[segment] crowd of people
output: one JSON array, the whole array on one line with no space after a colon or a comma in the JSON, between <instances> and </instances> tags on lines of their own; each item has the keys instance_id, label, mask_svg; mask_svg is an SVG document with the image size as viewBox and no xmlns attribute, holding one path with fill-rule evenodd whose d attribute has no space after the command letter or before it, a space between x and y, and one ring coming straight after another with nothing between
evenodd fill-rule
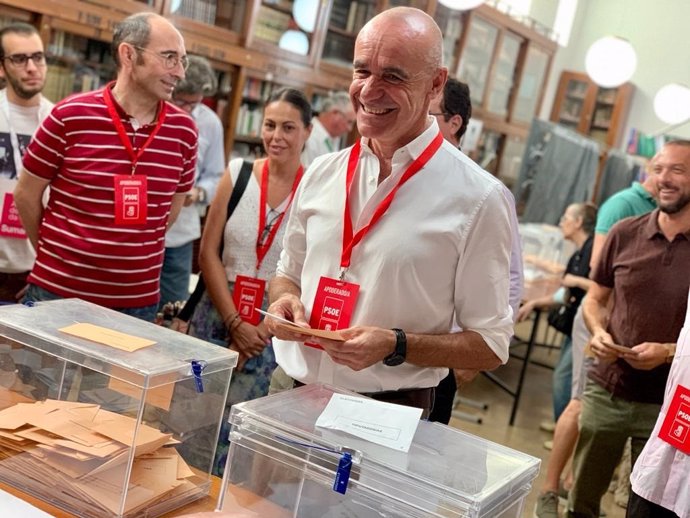
<instances>
[{"instance_id":1,"label":"crowd of people","mask_svg":"<svg viewBox=\"0 0 690 518\"><path fill-rule=\"evenodd\" d=\"M690 423L678 417L678 406L689 400L690 176L690 141L668 141L652 161L647 180L612 198L600 209L579 201L567 207L560 224L564 237L577 245L556 295L521 303L522 261L514 199L505 186L458 149L472 111L467 86L447 76L440 27L422 10L398 7L375 16L359 31L354 49L352 82L348 93L333 93L316 117L303 93L290 87L276 90L264 104L261 134L266 157L251 162L238 158L225 165L221 122L201 101L215 89L215 74L205 59L187 55L182 35L166 18L148 13L130 16L115 27L112 44L117 79L97 90L71 96L54 106L40 94L46 77L46 58L40 37L33 26L19 23L0 29L0 74L7 86L0 93L0 136L8 148L0 175L0 296L5 303L77 297L153 322L163 302L188 299L194 240L201 238L199 261L203 283L175 328L238 352L240 361L231 381L228 405L317 381L335 385L382 401L420 407L426 417L448 423L455 386L506 362L515 319L523 320L537 308L553 308L551 322L566 336L554 378L555 444L537 509L539 518L558 517L557 485L573 450L574 456L567 516L598 518L601 500L628 438L632 443L633 482L628 517L690 517L689 450L682 437L690 435ZM339 331L341 340L313 337L261 317L260 308L303 327ZM222 473L228 429L222 429L214 471ZM355 125L360 137L351 145L337 149ZM208 209L202 234L199 216Z\"/></svg>"}]
</instances>

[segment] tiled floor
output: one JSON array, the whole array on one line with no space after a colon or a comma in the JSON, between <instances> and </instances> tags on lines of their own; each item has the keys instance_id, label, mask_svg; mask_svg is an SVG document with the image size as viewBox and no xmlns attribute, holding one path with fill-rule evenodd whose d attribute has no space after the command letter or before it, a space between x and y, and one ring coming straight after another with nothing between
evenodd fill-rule
<instances>
[{"instance_id":1,"label":"tiled floor","mask_svg":"<svg viewBox=\"0 0 690 518\"><path fill-rule=\"evenodd\" d=\"M468 432L540 458L542 462L539 477L536 479L524 509L523 518L529 518L533 516L536 499L543 479L549 452L543 448L543 442L553 437L539 429L539 422L552 418L551 395L551 370L531 364L528 368L522 395L514 426L510 427L508 422L513 399L484 376L480 375L467 387L461 391L462 396L487 403L490 407L484 412L465 405L461 405L456 409L482 416L483 424L477 424L455 418L451 419L451 425ZM511 359L508 364L494 372L513 386L517 381L521 364L519 360ZM624 518L625 510L614 503L612 494L607 493L603 501L603 508L609 518ZM554 364L559 351L536 348L534 357L546 363ZM516 350L522 353L524 348Z\"/></svg>"}]
</instances>

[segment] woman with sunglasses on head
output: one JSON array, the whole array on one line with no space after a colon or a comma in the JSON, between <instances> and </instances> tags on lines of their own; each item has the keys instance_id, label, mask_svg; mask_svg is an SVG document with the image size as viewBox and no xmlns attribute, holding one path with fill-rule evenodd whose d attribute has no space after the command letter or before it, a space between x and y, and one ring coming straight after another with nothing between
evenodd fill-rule
<instances>
[{"instance_id":1,"label":"woman with sunglasses on head","mask_svg":"<svg viewBox=\"0 0 690 518\"><path fill-rule=\"evenodd\" d=\"M201 241L199 261L207 289L191 316L189 334L219 344L225 344L240 354L238 366L232 377L228 405L267 395L271 375L276 365L270 335L255 309L267 306L266 282L274 275L282 244L289 207L303 172L299 157L311 130L311 107L303 93L292 88L283 88L271 95L264 108L261 134L267 157L254 162L245 188L229 220L227 210L234 186L237 182L244 162L241 158L230 161L228 171L221 180L207 217ZM227 448L227 433L225 429L220 433L226 445L220 444L213 470L220 473Z\"/></svg>"}]
</instances>

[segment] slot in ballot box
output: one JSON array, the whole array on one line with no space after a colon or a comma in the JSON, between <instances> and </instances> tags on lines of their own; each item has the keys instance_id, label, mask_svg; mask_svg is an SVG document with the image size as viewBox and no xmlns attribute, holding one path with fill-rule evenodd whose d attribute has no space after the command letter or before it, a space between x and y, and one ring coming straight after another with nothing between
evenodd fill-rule
<instances>
[{"instance_id":1,"label":"slot in ballot box","mask_svg":"<svg viewBox=\"0 0 690 518\"><path fill-rule=\"evenodd\" d=\"M17 305L0 307L0 481L78 516L88 518L158 516L209 493L211 468L231 376L238 354L206 342L75 298L37 303L32 307Z\"/></svg>"},{"instance_id":2,"label":"slot in ballot box","mask_svg":"<svg viewBox=\"0 0 690 518\"><path fill-rule=\"evenodd\" d=\"M520 518L526 495L538 473L540 460L533 457L437 423L420 421L409 450L405 453L369 442L344 432L314 426L334 393L357 395L350 392L321 384L312 384L289 391L233 406L231 413L230 448L217 510L246 517L357 518L487 517ZM345 453L350 455L352 465L345 495L333 490L334 482Z\"/></svg>"}]
</instances>

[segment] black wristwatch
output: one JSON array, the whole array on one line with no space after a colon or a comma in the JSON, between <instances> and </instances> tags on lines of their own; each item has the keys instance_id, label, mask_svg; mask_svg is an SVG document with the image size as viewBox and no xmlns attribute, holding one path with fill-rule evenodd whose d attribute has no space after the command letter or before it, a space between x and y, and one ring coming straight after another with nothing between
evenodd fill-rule
<instances>
[{"instance_id":1,"label":"black wristwatch","mask_svg":"<svg viewBox=\"0 0 690 518\"><path fill-rule=\"evenodd\" d=\"M407 341L406 336L403 330L396 328L393 329L396 336L396 344L393 353L384 358L383 363L388 366L397 366L405 362L407 349Z\"/></svg>"}]
</instances>

